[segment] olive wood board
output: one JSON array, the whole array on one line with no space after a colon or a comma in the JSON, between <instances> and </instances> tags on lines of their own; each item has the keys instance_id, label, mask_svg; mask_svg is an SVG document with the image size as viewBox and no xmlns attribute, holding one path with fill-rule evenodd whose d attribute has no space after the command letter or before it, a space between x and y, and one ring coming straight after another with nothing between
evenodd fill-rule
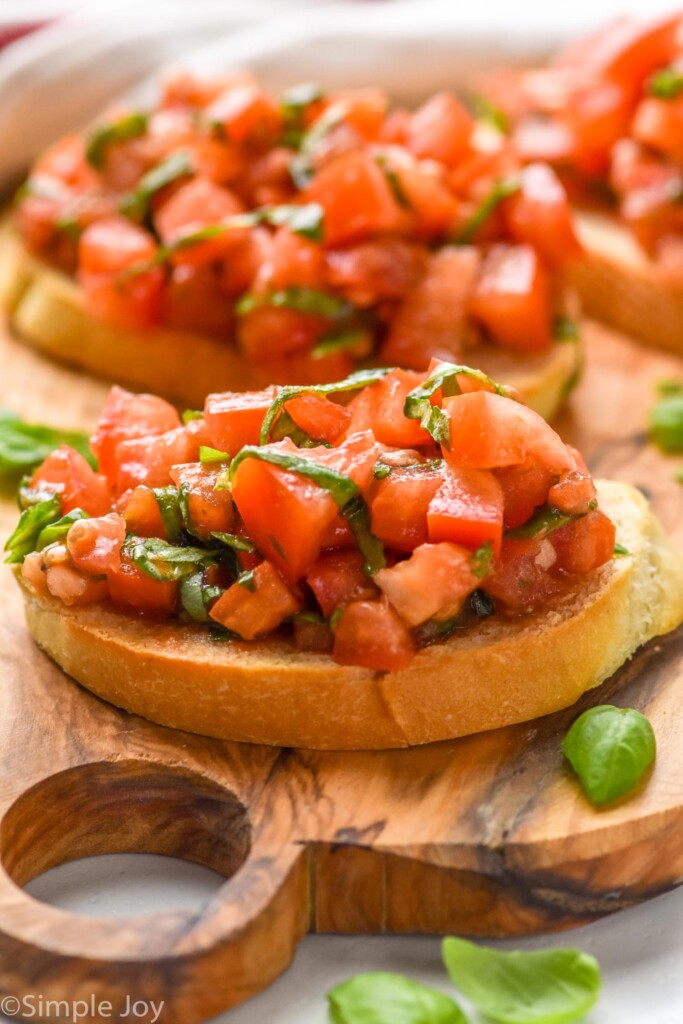
<instances>
[{"instance_id":1,"label":"olive wood board","mask_svg":"<svg viewBox=\"0 0 683 1024\"><path fill-rule=\"evenodd\" d=\"M653 896L678 884L683 872L683 631L651 643L615 676L570 709L534 722L447 743L401 751L325 753L231 744L158 727L106 704L73 683L34 646L25 628L19 591L8 568L0 573L0 739L0 994L23 995L39 992L47 999L100 997L113 1003L113 1017L124 1012L126 992L143 1001L164 1001L163 1022L193 1024L246 999L274 980L291 962L297 943L308 930L341 933L453 932L474 936L508 936L571 927ZM586 374L557 428L587 454L596 475L623 478L644 488L667 529L683 544L683 488L672 479L676 463L648 445L643 426L656 379L683 373L683 362L588 325ZM227 878L217 895L197 913L172 913L117 921L82 918L39 903L21 889L28 880L63 861L105 852L153 852L207 864ZM560 752L561 737L580 709L607 701L643 710L653 723L660 749L653 773L638 795L607 810L595 811L583 797ZM75 428L92 428L107 386L45 361L5 333L0 333L0 403L36 421ZM4 539L17 518L11 487L0 500L0 533Z\"/></svg>"}]
</instances>

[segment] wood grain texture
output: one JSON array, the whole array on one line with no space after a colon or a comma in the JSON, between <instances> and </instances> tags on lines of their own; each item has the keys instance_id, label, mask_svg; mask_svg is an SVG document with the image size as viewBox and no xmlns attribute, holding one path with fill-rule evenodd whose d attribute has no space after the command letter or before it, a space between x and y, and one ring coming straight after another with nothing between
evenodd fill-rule
<instances>
[{"instance_id":1,"label":"wood grain texture","mask_svg":"<svg viewBox=\"0 0 683 1024\"><path fill-rule=\"evenodd\" d=\"M0 574L0 651L2 662L0 718L0 994L42 993L45 998L88 998L93 992L122 1011L126 992L145 1000L165 1000L163 1022L191 1024L250 997L287 967L305 930L344 932L454 932L483 936L519 934L570 927L664 891L683 878L683 631L653 643L579 706L541 720L462 740L403 751L352 754L270 749L212 741L158 727L109 706L74 684L33 645L25 629L20 593L8 569ZM618 336L590 329L587 374L558 428L587 453L597 474L625 479L647 490L662 521L683 547L683 489L673 481L674 462L646 444L643 427L655 379L683 373L675 358L642 350ZM201 911L118 921L82 919L31 900L20 886L52 865L80 856L111 851L157 852L198 861L226 875L225 885ZM651 717L660 750L653 775L635 798L600 813L588 806L562 760L560 738L581 707L607 701L638 708ZM54 366L6 337L0 337L0 402L31 418L77 428L92 427L106 387ZM4 538L16 518L9 487L0 505L0 532Z\"/></svg>"}]
</instances>

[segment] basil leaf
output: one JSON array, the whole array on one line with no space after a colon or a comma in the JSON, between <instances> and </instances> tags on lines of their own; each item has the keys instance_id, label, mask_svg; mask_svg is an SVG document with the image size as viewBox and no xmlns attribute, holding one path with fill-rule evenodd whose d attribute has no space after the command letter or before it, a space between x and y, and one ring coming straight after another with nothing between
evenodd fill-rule
<instances>
[{"instance_id":1,"label":"basil leaf","mask_svg":"<svg viewBox=\"0 0 683 1024\"><path fill-rule=\"evenodd\" d=\"M205 583L204 572L200 570L193 574L180 580L180 599L182 607L194 621L203 622L209 622L208 606L224 592L223 588Z\"/></svg>"},{"instance_id":2,"label":"basil leaf","mask_svg":"<svg viewBox=\"0 0 683 1024\"><path fill-rule=\"evenodd\" d=\"M595 805L603 806L633 791L654 762L656 754L656 740L650 721L637 711L606 705L601 705L590 709L578 717L569 730L563 742L563 751L579 778L584 792Z\"/></svg>"},{"instance_id":3,"label":"basil leaf","mask_svg":"<svg viewBox=\"0 0 683 1024\"><path fill-rule=\"evenodd\" d=\"M21 513L17 526L5 544L4 549L8 554L5 561L11 564L21 563L27 555L34 551L38 538L45 527L57 521L61 516L61 507L59 497L56 495L32 505Z\"/></svg>"},{"instance_id":4,"label":"basil leaf","mask_svg":"<svg viewBox=\"0 0 683 1024\"><path fill-rule=\"evenodd\" d=\"M245 459L254 458L313 479L315 483L327 490L340 508L359 494L359 489L353 480L338 471L303 457L293 454L276 451L266 447L244 446L232 461L229 472L231 483L239 466Z\"/></svg>"},{"instance_id":5,"label":"basil leaf","mask_svg":"<svg viewBox=\"0 0 683 1024\"><path fill-rule=\"evenodd\" d=\"M320 243L323 238L324 212L323 207L316 203L309 203L301 205L284 205L263 208L261 212L263 221L275 226L287 226L290 231L301 236ZM256 215L260 211L255 211Z\"/></svg>"},{"instance_id":6,"label":"basil leaf","mask_svg":"<svg viewBox=\"0 0 683 1024\"><path fill-rule=\"evenodd\" d=\"M41 551L52 543L61 542L64 540L72 525L77 521L89 518L88 513L77 507L53 523L44 527L41 531L37 538L35 546L35 551Z\"/></svg>"},{"instance_id":7,"label":"basil leaf","mask_svg":"<svg viewBox=\"0 0 683 1024\"><path fill-rule=\"evenodd\" d=\"M170 581L179 580L192 575L200 569L217 561L218 552L190 546L186 547L173 545L159 538L142 538L131 535L124 544L124 554L149 576L158 581Z\"/></svg>"},{"instance_id":8,"label":"basil leaf","mask_svg":"<svg viewBox=\"0 0 683 1024\"><path fill-rule=\"evenodd\" d=\"M204 415L203 410L187 409L183 411L181 418L184 425L186 425L190 422L195 420L202 419Z\"/></svg>"},{"instance_id":9,"label":"basil leaf","mask_svg":"<svg viewBox=\"0 0 683 1024\"><path fill-rule=\"evenodd\" d=\"M347 106L342 100L329 106L302 136L300 141L299 150L290 163L289 172L294 184L298 189L302 190L308 187L314 175L314 159L317 151L329 132L343 120L347 112Z\"/></svg>"},{"instance_id":10,"label":"basil leaf","mask_svg":"<svg viewBox=\"0 0 683 1024\"><path fill-rule=\"evenodd\" d=\"M199 461L202 463L229 462L231 457L229 453L207 446L201 445L199 449Z\"/></svg>"},{"instance_id":11,"label":"basil leaf","mask_svg":"<svg viewBox=\"0 0 683 1024\"><path fill-rule=\"evenodd\" d=\"M501 134L507 134L509 127L509 120L504 111L494 105L484 96L479 95L474 97L472 103L475 119L489 125Z\"/></svg>"},{"instance_id":12,"label":"basil leaf","mask_svg":"<svg viewBox=\"0 0 683 1024\"><path fill-rule=\"evenodd\" d=\"M432 405L430 399L441 389L444 397L460 394L461 390L458 384L457 377L461 375L481 382L492 388L495 393L504 397L511 397L508 389L503 385L499 385L481 371L467 366L445 363L421 385L409 392L404 403L404 414L407 418L420 420L420 425L443 447L449 448L450 423L446 414L437 406Z\"/></svg>"},{"instance_id":13,"label":"basil leaf","mask_svg":"<svg viewBox=\"0 0 683 1024\"><path fill-rule=\"evenodd\" d=\"M312 83L302 83L292 87L283 94L281 102L281 112L283 119L283 131L282 144L289 148L298 149L302 142L305 132L305 125L304 120L307 109L311 104L324 98L324 93L319 85Z\"/></svg>"},{"instance_id":14,"label":"basil leaf","mask_svg":"<svg viewBox=\"0 0 683 1024\"><path fill-rule=\"evenodd\" d=\"M162 189L179 178L192 174L193 170L189 155L183 151L178 151L154 167L142 177L133 191L122 199L119 208L121 213L129 217L140 220L144 219L148 212L152 198Z\"/></svg>"},{"instance_id":15,"label":"basil leaf","mask_svg":"<svg viewBox=\"0 0 683 1024\"><path fill-rule=\"evenodd\" d=\"M153 492L158 506L168 539L175 544L181 538L183 526L183 520L178 489L170 485L162 488L154 488Z\"/></svg>"},{"instance_id":16,"label":"basil leaf","mask_svg":"<svg viewBox=\"0 0 683 1024\"><path fill-rule=\"evenodd\" d=\"M518 178L512 177L496 183L467 222L455 240L457 245L462 245L470 243L478 231L493 213L501 202L520 190L521 184Z\"/></svg>"},{"instance_id":17,"label":"basil leaf","mask_svg":"<svg viewBox=\"0 0 683 1024\"><path fill-rule=\"evenodd\" d=\"M132 112L111 123L100 125L93 128L87 137L85 155L88 162L97 169L102 169L107 148L112 144L129 140L143 135L147 132L148 124L148 114L139 112Z\"/></svg>"},{"instance_id":18,"label":"basil leaf","mask_svg":"<svg viewBox=\"0 0 683 1024\"><path fill-rule=\"evenodd\" d=\"M623 545L618 542L616 542L614 546L614 557L621 557L630 555L630 551Z\"/></svg>"},{"instance_id":19,"label":"basil leaf","mask_svg":"<svg viewBox=\"0 0 683 1024\"><path fill-rule=\"evenodd\" d=\"M254 570L252 569L241 573L237 578L236 582L241 586L251 592L255 592L256 586Z\"/></svg>"},{"instance_id":20,"label":"basil leaf","mask_svg":"<svg viewBox=\"0 0 683 1024\"><path fill-rule=\"evenodd\" d=\"M563 314L558 314L553 321L553 336L555 340L562 341L576 341L580 340L580 329L577 321Z\"/></svg>"},{"instance_id":21,"label":"basil leaf","mask_svg":"<svg viewBox=\"0 0 683 1024\"><path fill-rule=\"evenodd\" d=\"M663 398L666 397L683 394L683 381L673 378L666 378L657 382L656 389L659 396Z\"/></svg>"},{"instance_id":22,"label":"basil leaf","mask_svg":"<svg viewBox=\"0 0 683 1024\"><path fill-rule=\"evenodd\" d=\"M679 453L683 451L683 393L670 395L658 402L651 411L649 419L650 436L653 442L665 453Z\"/></svg>"},{"instance_id":23,"label":"basil leaf","mask_svg":"<svg viewBox=\"0 0 683 1024\"><path fill-rule=\"evenodd\" d=\"M471 558L471 568L472 572L477 578L482 579L488 572L491 566L494 556L493 545L492 541L487 541L474 551Z\"/></svg>"},{"instance_id":24,"label":"basil leaf","mask_svg":"<svg viewBox=\"0 0 683 1024\"><path fill-rule=\"evenodd\" d=\"M683 75L678 71L673 68L666 68L654 74L649 80L647 84L647 91L652 95L659 99L666 100L673 100L677 98L683 90Z\"/></svg>"},{"instance_id":25,"label":"basil leaf","mask_svg":"<svg viewBox=\"0 0 683 1024\"><path fill-rule=\"evenodd\" d=\"M566 948L529 952L502 952L474 944L463 939L450 937L443 940L442 953L446 968L453 983L475 1006L481 1013L501 1024L562 1024L579 1019L593 1006L598 997L601 984L600 970L594 958L578 950Z\"/></svg>"},{"instance_id":26,"label":"basil leaf","mask_svg":"<svg viewBox=\"0 0 683 1024\"><path fill-rule=\"evenodd\" d=\"M364 570L367 575L372 577L379 570L386 567L386 562L383 543L371 532L371 520L369 508L360 494L348 502L342 509L342 514L347 521L356 541L359 550L364 558Z\"/></svg>"},{"instance_id":27,"label":"basil leaf","mask_svg":"<svg viewBox=\"0 0 683 1024\"><path fill-rule=\"evenodd\" d=\"M376 479L383 479L387 477L392 471L392 467L388 465L382 463L378 461L375 465L373 469L373 474Z\"/></svg>"},{"instance_id":28,"label":"basil leaf","mask_svg":"<svg viewBox=\"0 0 683 1024\"><path fill-rule=\"evenodd\" d=\"M345 300L317 289L295 286L286 289L262 295L247 293L240 299L235 308L238 315L242 316L262 307L288 308L306 314L315 315L331 319L340 319L353 313L353 307Z\"/></svg>"},{"instance_id":29,"label":"basil leaf","mask_svg":"<svg viewBox=\"0 0 683 1024\"><path fill-rule=\"evenodd\" d=\"M212 537L221 543L234 550L251 553L256 551L255 545L247 538L239 535L222 532L211 532Z\"/></svg>"},{"instance_id":30,"label":"basil leaf","mask_svg":"<svg viewBox=\"0 0 683 1024\"><path fill-rule=\"evenodd\" d=\"M328 384L305 386L287 386L280 388L275 398L268 409L264 418L261 430L260 441L261 445L267 444L273 424L284 405L293 398L304 393L313 393L324 396L332 394L339 394L360 389L377 382L390 373L392 368L378 368L357 371L341 381Z\"/></svg>"},{"instance_id":31,"label":"basil leaf","mask_svg":"<svg viewBox=\"0 0 683 1024\"><path fill-rule=\"evenodd\" d=\"M27 423L8 410L0 409L0 476L29 470L38 465L55 449L62 445L68 445L82 454L93 467L95 462L88 446L88 438L85 434L60 430L40 425Z\"/></svg>"},{"instance_id":32,"label":"basil leaf","mask_svg":"<svg viewBox=\"0 0 683 1024\"><path fill-rule=\"evenodd\" d=\"M551 506L545 505L540 507L528 521L520 526L506 531L504 537L516 539L528 539L542 535L546 535L562 527L576 519L582 518L582 515L567 514Z\"/></svg>"},{"instance_id":33,"label":"basil leaf","mask_svg":"<svg viewBox=\"0 0 683 1024\"><path fill-rule=\"evenodd\" d=\"M371 338L367 331L360 329L355 330L332 331L320 340L311 351L311 356L315 359L320 359L336 352L348 349L356 349L360 346L370 348L372 343Z\"/></svg>"},{"instance_id":34,"label":"basil leaf","mask_svg":"<svg viewBox=\"0 0 683 1024\"><path fill-rule=\"evenodd\" d=\"M418 983L398 974L386 972L373 972L360 974L334 987L327 995L330 1006L331 1018L334 1024L467 1024L467 1018L452 998L437 990Z\"/></svg>"}]
</instances>

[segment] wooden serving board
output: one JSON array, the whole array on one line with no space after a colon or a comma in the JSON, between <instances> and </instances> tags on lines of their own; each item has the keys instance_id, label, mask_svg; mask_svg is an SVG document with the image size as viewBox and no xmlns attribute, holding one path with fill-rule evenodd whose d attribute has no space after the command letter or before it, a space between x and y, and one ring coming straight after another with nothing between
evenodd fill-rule
<instances>
[{"instance_id":1,"label":"wooden serving board","mask_svg":"<svg viewBox=\"0 0 683 1024\"><path fill-rule=\"evenodd\" d=\"M219 742L157 727L107 705L73 683L33 645L25 629L19 592L8 569L0 572L0 738L0 994L109 999L121 1014L126 996L165 1002L163 1021L192 1024L245 999L272 981L291 961L297 943L307 930L343 933L420 931L495 936L571 927L674 887L683 875L683 631L651 644L613 678L575 707L546 719L471 738L406 751L350 754L271 749ZM674 464L645 443L644 422L656 379L683 373L682 363L595 328L589 328L587 374L558 428L589 455L595 474L626 479L645 488L665 525L683 545L683 487L673 482ZM163 853L201 862L226 875L226 884L199 914L174 913L122 921L82 919L32 900L20 886L60 862L91 854L122 851ZM560 739L580 708L608 701L637 708L650 716L660 748L654 774L637 797L599 813L584 800L561 755ZM5 335L0 340L0 402L33 419L76 428L92 426L107 388L46 362ZM4 538L17 516L9 493L0 501L0 532Z\"/></svg>"}]
</instances>

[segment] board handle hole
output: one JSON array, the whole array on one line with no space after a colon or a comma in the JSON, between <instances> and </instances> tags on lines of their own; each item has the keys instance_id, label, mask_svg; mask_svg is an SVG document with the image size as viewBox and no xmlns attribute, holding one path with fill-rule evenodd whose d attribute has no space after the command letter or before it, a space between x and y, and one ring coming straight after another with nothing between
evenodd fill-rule
<instances>
[{"instance_id":1,"label":"board handle hole","mask_svg":"<svg viewBox=\"0 0 683 1024\"><path fill-rule=\"evenodd\" d=\"M226 878L233 876L246 860L251 847L252 829L247 810L234 793L198 774L177 766L166 766L137 759L84 765L64 771L39 782L23 794L6 813L0 831L0 854L5 870L20 887L59 864L86 857L115 853L137 853L160 854L202 864Z\"/></svg>"}]
</instances>

